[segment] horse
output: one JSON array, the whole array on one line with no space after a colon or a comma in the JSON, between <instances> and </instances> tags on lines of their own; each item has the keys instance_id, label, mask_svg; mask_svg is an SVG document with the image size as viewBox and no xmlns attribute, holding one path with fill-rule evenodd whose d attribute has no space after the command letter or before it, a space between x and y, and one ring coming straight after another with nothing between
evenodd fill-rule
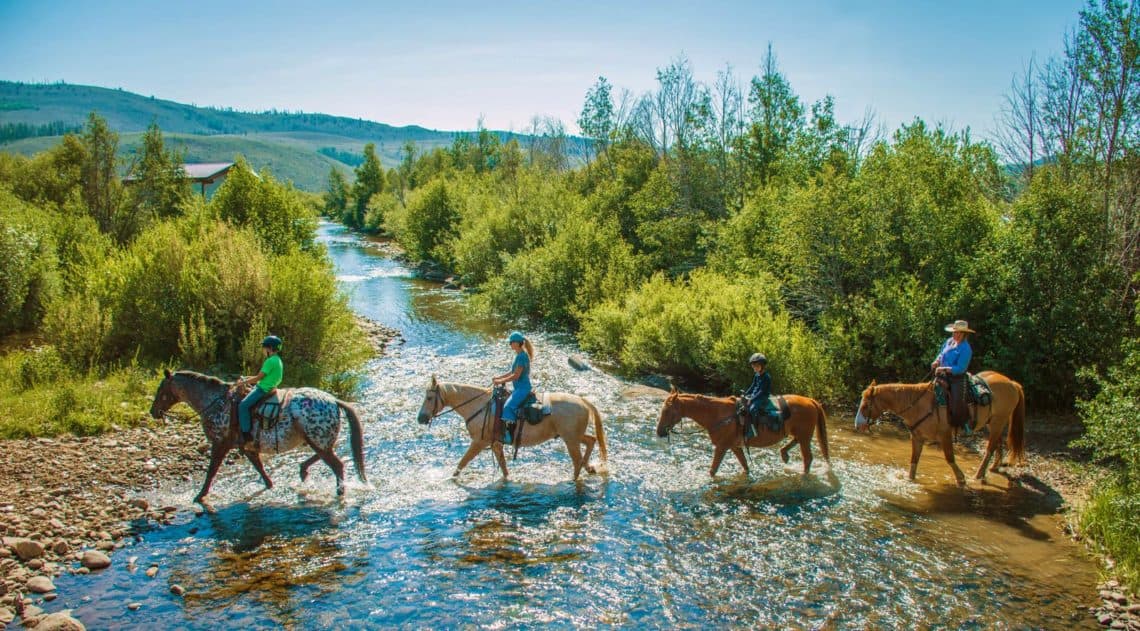
<instances>
[{"instance_id":1,"label":"horse","mask_svg":"<svg viewBox=\"0 0 1140 631\"><path fill-rule=\"evenodd\" d=\"M573 463L573 479L578 480L582 469L595 474L595 468L588 463L596 441L603 464L607 459L607 449L601 415L591 402L574 394L554 392L546 395L553 412L534 425L520 418L522 425L517 440L520 447L537 445L556 437L562 437ZM454 411L463 417L472 442L451 476L456 477L479 452L491 447L505 480L508 474L501 436L496 436L494 429L495 420L490 406L492 389L479 386L438 381L433 374L416 420L426 426L435 418L449 411ZM595 436L585 434L592 419ZM581 443L585 443L585 454L581 454Z\"/></svg>"},{"instance_id":2,"label":"horse","mask_svg":"<svg viewBox=\"0 0 1140 631\"><path fill-rule=\"evenodd\" d=\"M317 388L293 388L291 398L275 424L266 428L257 428L258 451L240 450L257 470L267 489L274 487L261 462L260 454L280 454L307 444L316 453L299 466L301 481L307 479L309 469L318 459L324 461L336 475L338 495L344 495L344 463L333 453L340 429L339 414L342 409L349 422L352 453L356 471L362 483L367 481L363 466L363 433L360 419L353 406ZM159 420L175 403L187 403L200 417L203 431L211 446L209 467L203 487L193 501L202 503L226 455L238 446L239 436L230 427L232 401L227 394L233 384L214 377L187 370L173 372L165 370L163 379L159 385L150 412L152 417ZM278 393L285 394L285 389L279 389Z\"/></svg>"},{"instance_id":3,"label":"horse","mask_svg":"<svg viewBox=\"0 0 1140 631\"><path fill-rule=\"evenodd\" d=\"M908 479L914 482L918 461L926 441L938 441L959 487L966 485L964 474L956 464L953 449L953 440L957 430L950 425L947 407L936 407L934 382L877 384L873 381L863 392L856 418L856 431L870 431L871 420L877 420L885 412L890 412L902 418L911 435L912 451ZM996 472L1002 465L1002 435L1008 426L1008 443L1011 461L1023 462L1024 458L1025 401L1022 385L993 370L976 374L990 386L992 394L991 405L982 407L970 404L971 415L976 415L978 428L985 426L989 428L989 437L985 453L974 479L984 482L987 467L994 453L998 454L991 471Z\"/></svg>"},{"instance_id":4,"label":"horse","mask_svg":"<svg viewBox=\"0 0 1140 631\"><path fill-rule=\"evenodd\" d=\"M657 437L666 437L682 418L691 418L705 429L714 447L714 453L709 475L715 476L727 451L731 450L746 473L750 472L742 447L768 447L776 444L789 435L792 439L779 450L783 463L788 463L788 450L799 444L803 463L803 474L809 474L813 459L811 441L813 431L818 431L818 441L823 458L830 464L826 425L826 415L820 403L813 399L797 395L784 395L791 414L778 432L764 426L758 427L755 437L745 439L743 428L737 421L737 399L733 397L712 397L696 394L681 394L674 387L663 403L656 428Z\"/></svg>"}]
</instances>

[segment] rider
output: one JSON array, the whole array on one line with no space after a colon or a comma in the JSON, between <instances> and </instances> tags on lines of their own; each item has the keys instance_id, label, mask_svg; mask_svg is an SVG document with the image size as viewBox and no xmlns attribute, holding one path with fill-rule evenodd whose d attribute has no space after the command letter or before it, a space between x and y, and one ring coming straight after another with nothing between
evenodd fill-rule
<instances>
[{"instance_id":1,"label":"rider","mask_svg":"<svg viewBox=\"0 0 1140 631\"><path fill-rule=\"evenodd\" d=\"M251 433L251 411L259 403L282 381L283 373L283 364L279 354L282 344L282 339L274 335L270 335L264 338L261 345L265 358L257 375L248 377L239 377L238 384L256 384L240 403L238 409L239 422L243 450L255 447L255 443Z\"/></svg>"},{"instance_id":2,"label":"rider","mask_svg":"<svg viewBox=\"0 0 1140 631\"><path fill-rule=\"evenodd\" d=\"M750 437L756 433L752 426L758 422L771 393L771 377L766 368L767 362L766 356L757 352L752 355L749 360L750 367L755 371L752 382L748 389L741 394L746 401L749 418L746 424L746 432Z\"/></svg>"},{"instance_id":3,"label":"rider","mask_svg":"<svg viewBox=\"0 0 1140 631\"><path fill-rule=\"evenodd\" d=\"M510 382L514 382L514 389L511 395L504 405L501 417L503 421L513 425L517 420L518 412L523 402L532 391L532 385L530 381L530 364L534 354L533 344L520 331L514 331L508 336L508 341L511 348L516 353L510 371L492 379L493 385L503 385ZM511 442L512 431L508 431L504 442Z\"/></svg>"},{"instance_id":4,"label":"rider","mask_svg":"<svg viewBox=\"0 0 1140 631\"><path fill-rule=\"evenodd\" d=\"M968 418L968 409L966 383L968 366L972 356L972 349L967 339L967 335L974 332L965 320L958 320L945 326L945 330L953 334L943 344L937 356L931 365L931 370L949 391L949 408L951 424L956 427L964 426Z\"/></svg>"}]
</instances>

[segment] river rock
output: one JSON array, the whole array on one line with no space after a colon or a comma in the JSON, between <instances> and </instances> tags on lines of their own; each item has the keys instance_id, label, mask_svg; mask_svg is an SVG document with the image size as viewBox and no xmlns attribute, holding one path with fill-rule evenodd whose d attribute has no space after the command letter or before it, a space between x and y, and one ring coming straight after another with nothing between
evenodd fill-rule
<instances>
[{"instance_id":1,"label":"river rock","mask_svg":"<svg viewBox=\"0 0 1140 631\"><path fill-rule=\"evenodd\" d=\"M106 540L101 540L96 543L96 549L104 551L112 551L115 547L114 542L108 539L104 539Z\"/></svg>"},{"instance_id":2,"label":"river rock","mask_svg":"<svg viewBox=\"0 0 1140 631\"><path fill-rule=\"evenodd\" d=\"M127 605L128 609L132 611L136 611L141 608L141 603L137 602L132 602Z\"/></svg>"},{"instance_id":3,"label":"river rock","mask_svg":"<svg viewBox=\"0 0 1140 631\"><path fill-rule=\"evenodd\" d=\"M86 631L85 626L79 621L70 615L70 610L63 611L50 614L41 618L36 628L42 631Z\"/></svg>"},{"instance_id":4,"label":"river rock","mask_svg":"<svg viewBox=\"0 0 1140 631\"><path fill-rule=\"evenodd\" d=\"M70 550L70 546L67 542L63 540L59 540L53 545L53 550L56 554L60 556L64 556L68 554Z\"/></svg>"},{"instance_id":5,"label":"river rock","mask_svg":"<svg viewBox=\"0 0 1140 631\"><path fill-rule=\"evenodd\" d=\"M591 369L591 367L585 359L577 355L570 355L567 360L569 365L576 370L581 371L586 371Z\"/></svg>"},{"instance_id":6,"label":"river rock","mask_svg":"<svg viewBox=\"0 0 1140 631\"><path fill-rule=\"evenodd\" d=\"M15 614L12 610L6 607L0 607L0 624L6 625L9 624L14 620Z\"/></svg>"},{"instance_id":7,"label":"river rock","mask_svg":"<svg viewBox=\"0 0 1140 631\"><path fill-rule=\"evenodd\" d=\"M43 560L39 558L30 559L26 564L28 567L34 570L38 570L42 568L44 564Z\"/></svg>"},{"instance_id":8,"label":"river rock","mask_svg":"<svg viewBox=\"0 0 1140 631\"><path fill-rule=\"evenodd\" d=\"M102 552L94 550L88 550L83 553L81 560L81 564L85 567L92 570L102 569L110 566L111 562L110 558Z\"/></svg>"},{"instance_id":9,"label":"river rock","mask_svg":"<svg viewBox=\"0 0 1140 631\"><path fill-rule=\"evenodd\" d=\"M171 593L177 596L182 596L185 592L184 588L180 584L175 584L170 587Z\"/></svg>"},{"instance_id":10,"label":"river rock","mask_svg":"<svg viewBox=\"0 0 1140 631\"><path fill-rule=\"evenodd\" d=\"M1113 620L1113 616L1108 613L1104 612L1097 615L1097 622L1103 626L1107 626L1111 624Z\"/></svg>"},{"instance_id":11,"label":"river rock","mask_svg":"<svg viewBox=\"0 0 1140 631\"><path fill-rule=\"evenodd\" d=\"M43 615L44 612L42 608L34 605L26 605L21 616L25 626L34 626L27 623L36 619ZM40 621L36 620L37 624Z\"/></svg>"},{"instance_id":12,"label":"river rock","mask_svg":"<svg viewBox=\"0 0 1140 631\"><path fill-rule=\"evenodd\" d=\"M20 559L25 561L42 556L45 551L44 546L37 541L21 537L5 537L4 542L5 546L12 548Z\"/></svg>"},{"instance_id":13,"label":"river rock","mask_svg":"<svg viewBox=\"0 0 1140 631\"><path fill-rule=\"evenodd\" d=\"M149 508L149 502L144 498L134 498L128 501L128 505L135 508L146 510Z\"/></svg>"},{"instance_id":14,"label":"river rock","mask_svg":"<svg viewBox=\"0 0 1140 631\"><path fill-rule=\"evenodd\" d=\"M28 580L26 587L30 592L43 594L44 593L55 591L56 588L50 578L45 576L35 576Z\"/></svg>"},{"instance_id":15,"label":"river rock","mask_svg":"<svg viewBox=\"0 0 1140 631\"><path fill-rule=\"evenodd\" d=\"M146 576L150 578L154 578L158 572L158 568L154 566L150 566L145 572Z\"/></svg>"}]
</instances>

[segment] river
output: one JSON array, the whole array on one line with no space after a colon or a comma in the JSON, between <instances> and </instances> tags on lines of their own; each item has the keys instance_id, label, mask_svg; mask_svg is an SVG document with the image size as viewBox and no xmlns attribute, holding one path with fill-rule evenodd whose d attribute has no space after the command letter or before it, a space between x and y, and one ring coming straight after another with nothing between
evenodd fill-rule
<instances>
[{"instance_id":1,"label":"river","mask_svg":"<svg viewBox=\"0 0 1140 631\"><path fill-rule=\"evenodd\" d=\"M173 526L142 526L141 541L116 553L113 568L88 576L59 577L61 597L50 609L69 608L91 628L262 628L519 627L956 628L1096 627L1085 610L1095 593L1096 567L1063 533L1057 494L1028 475L1012 486L1004 476L990 474L990 484L957 490L941 457L927 449L916 485L903 479L910 445L899 431L880 430L872 437L853 434L847 416L830 417L831 471L817 455L813 476L799 476L797 450L788 469L773 450L753 450L751 479L728 457L715 480L707 475L712 447L690 421L669 441L653 435L660 400L622 396L630 384L599 371L574 371L566 360L577 351L568 337L537 333L533 376L539 388L575 392L592 399L604 415L610 454L608 472L572 482L570 461L560 440L520 452L508 482L500 479L489 452L477 457L457 481L448 477L468 443L459 418L449 413L425 428L414 421L430 377L483 384L511 363L502 324L470 315L460 294L419 279L397 262L379 256L359 237L326 222L318 229L355 310L403 332L406 341L371 363L360 404L365 422L365 458L370 484L351 483L345 498L337 499L329 470L319 463L304 485L296 477L301 451L272 459L268 466L277 488L266 492L246 462L224 466L212 490L213 510L198 515L189 507L201 480L179 481L148 496L153 504L186 506ZM137 555L139 570L130 571L120 559ZM963 469L971 472L978 459L962 454ZM160 568L154 580L142 573L153 562ZM187 590L181 597L169 593L175 583Z\"/></svg>"}]
</instances>

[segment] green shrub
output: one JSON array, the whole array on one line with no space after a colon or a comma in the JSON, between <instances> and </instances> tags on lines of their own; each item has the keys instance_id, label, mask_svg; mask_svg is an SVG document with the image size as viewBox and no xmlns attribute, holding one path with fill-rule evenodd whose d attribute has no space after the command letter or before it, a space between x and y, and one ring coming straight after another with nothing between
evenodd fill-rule
<instances>
[{"instance_id":1,"label":"green shrub","mask_svg":"<svg viewBox=\"0 0 1140 631\"><path fill-rule=\"evenodd\" d=\"M726 386L743 387L752 376L746 361L750 354L761 350L768 356L776 390L826 398L836 393L837 377L820 340L779 308L779 286L771 277L732 279L707 271L697 271L687 280L672 281L659 274L619 300L610 300L586 312L578 338L584 347L619 363L628 372L663 372Z\"/></svg>"},{"instance_id":2,"label":"green shrub","mask_svg":"<svg viewBox=\"0 0 1140 631\"><path fill-rule=\"evenodd\" d=\"M224 182L211 199L210 207L218 217L237 226L251 228L268 251L275 254L282 254L294 248L311 249L314 243L318 215L303 195L288 185L278 183L267 171L256 175L245 160L240 156Z\"/></svg>"},{"instance_id":3,"label":"green shrub","mask_svg":"<svg viewBox=\"0 0 1140 631\"><path fill-rule=\"evenodd\" d=\"M27 352L19 354L17 362L18 388L22 390L28 390L44 384L50 384L64 377L65 371L64 363L58 351L52 346L46 346L37 348Z\"/></svg>"},{"instance_id":4,"label":"green shrub","mask_svg":"<svg viewBox=\"0 0 1140 631\"><path fill-rule=\"evenodd\" d=\"M56 253L51 231L50 218L27 206L8 191L0 189L0 336L15 331L32 329L38 325L48 303L59 290Z\"/></svg>"},{"instance_id":5,"label":"green shrub","mask_svg":"<svg viewBox=\"0 0 1140 631\"><path fill-rule=\"evenodd\" d=\"M409 197L406 207L397 209L386 218L386 229L392 233L413 259L420 260L434 259L449 266L452 262L451 250L445 246L456 236L460 217L456 201L450 193L448 183L442 179L435 179L424 187L413 192Z\"/></svg>"},{"instance_id":6,"label":"green shrub","mask_svg":"<svg viewBox=\"0 0 1140 631\"><path fill-rule=\"evenodd\" d=\"M1083 533L1094 540L1098 546L1115 561L1113 573L1122 578L1132 591L1140 591L1140 485L1134 481L1130 482L1117 476L1111 476L1098 483L1081 512L1080 525Z\"/></svg>"}]
</instances>

